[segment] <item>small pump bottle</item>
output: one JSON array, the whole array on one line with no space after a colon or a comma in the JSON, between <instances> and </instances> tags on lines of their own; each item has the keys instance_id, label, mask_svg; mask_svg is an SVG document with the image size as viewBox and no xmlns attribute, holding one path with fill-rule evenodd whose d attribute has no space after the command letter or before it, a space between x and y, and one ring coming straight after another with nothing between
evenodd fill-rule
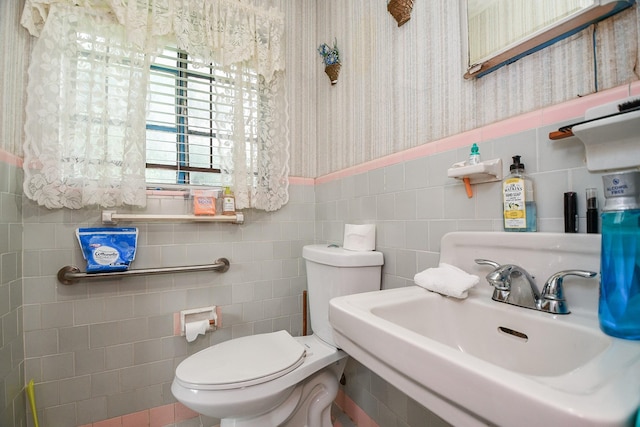
<instances>
[{"instance_id":1,"label":"small pump bottle","mask_svg":"<svg viewBox=\"0 0 640 427\"><path fill-rule=\"evenodd\" d=\"M510 232L533 232L537 231L537 211L534 196L533 181L526 175L524 163L520 163L521 156L517 155L512 157L513 162L510 166L510 173L503 181L502 191L504 230Z\"/></svg>"},{"instance_id":2,"label":"small pump bottle","mask_svg":"<svg viewBox=\"0 0 640 427\"><path fill-rule=\"evenodd\" d=\"M475 165L480 163L480 157L479 148L477 144L473 142L470 153L468 161L468 165Z\"/></svg>"},{"instance_id":3,"label":"small pump bottle","mask_svg":"<svg viewBox=\"0 0 640 427\"><path fill-rule=\"evenodd\" d=\"M223 205L222 214L230 216L235 214L235 198L230 188L225 186L223 197Z\"/></svg>"}]
</instances>

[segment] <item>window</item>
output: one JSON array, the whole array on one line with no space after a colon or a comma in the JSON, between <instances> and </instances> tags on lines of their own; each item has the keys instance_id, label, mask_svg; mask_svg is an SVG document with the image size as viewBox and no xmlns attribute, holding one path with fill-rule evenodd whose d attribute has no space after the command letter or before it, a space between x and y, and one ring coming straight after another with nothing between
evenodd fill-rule
<instances>
[{"instance_id":1,"label":"window","mask_svg":"<svg viewBox=\"0 0 640 427\"><path fill-rule=\"evenodd\" d=\"M258 87L258 77L256 73L247 72L235 67L224 68L215 64L199 64L192 61L186 53L174 48L166 48L155 60L151 66L146 127L146 180L149 185L181 184L215 186L233 185L233 182L223 182L229 175L221 173L226 161L230 163L233 150L233 131L236 126L243 126L246 137L246 150L250 150L251 144L257 137ZM234 124L234 108L237 84L245 86L242 104L244 123Z\"/></svg>"},{"instance_id":2,"label":"window","mask_svg":"<svg viewBox=\"0 0 640 427\"><path fill-rule=\"evenodd\" d=\"M24 142L25 196L49 208L79 208L92 205L110 207L127 205L145 207L147 187L167 187L175 185L233 186L238 209L253 208L268 211L277 210L288 201L289 143L284 61L284 15L252 7L239 2L216 2L216 6L204 10L184 1L159 22L136 2L106 2L103 8L77 6L66 1L30 0L23 14L24 25L38 39L32 50ZM155 42L170 43L181 48L167 48L154 59L148 53L155 50ZM166 31L166 22L177 23L177 31ZM220 25L208 26L203 22L216 22ZM115 18L127 16L124 23Z\"/></svg>"}]
</instances>

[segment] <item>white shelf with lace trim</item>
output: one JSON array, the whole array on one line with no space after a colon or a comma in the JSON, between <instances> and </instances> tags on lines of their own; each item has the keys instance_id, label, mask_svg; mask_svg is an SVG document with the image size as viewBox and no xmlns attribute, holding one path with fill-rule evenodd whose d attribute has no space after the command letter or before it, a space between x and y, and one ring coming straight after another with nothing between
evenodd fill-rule
<instances>
[{"instance_id":1,"label":"white shelf with lace trim","mask_svg":"<svg viewBox=\"0 0 640 427\"><path fill-rule=\"evenodd\" d=\"M219 222L239 224L244 224L244 214L241 212L236 212L235 215L204 215L182 214L145 214L123 213L117 213L116 211L104 210L102 213L102 223L112 225L121 222L189 222L208 223Z\"/></svg>"}]
</instances>

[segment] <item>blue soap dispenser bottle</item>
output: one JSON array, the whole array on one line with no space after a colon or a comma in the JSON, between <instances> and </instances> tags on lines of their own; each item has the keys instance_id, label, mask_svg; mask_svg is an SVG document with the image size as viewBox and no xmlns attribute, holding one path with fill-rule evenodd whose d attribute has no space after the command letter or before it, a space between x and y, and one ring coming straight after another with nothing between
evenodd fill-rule
<instances>
[{"instance_id":1,"label":"blue soap dispenser bottle","mask_svg":"<svg viewBox=\"0 0 640 427\"><path fill-rule=\"evenodd\" d=\"M640 340L640 170L606 175L602 176L606 201L601 218L602 227L601 246L600 287L598 313L600 327L606 334L623 339Z\"/></svg>"}]
</instances>

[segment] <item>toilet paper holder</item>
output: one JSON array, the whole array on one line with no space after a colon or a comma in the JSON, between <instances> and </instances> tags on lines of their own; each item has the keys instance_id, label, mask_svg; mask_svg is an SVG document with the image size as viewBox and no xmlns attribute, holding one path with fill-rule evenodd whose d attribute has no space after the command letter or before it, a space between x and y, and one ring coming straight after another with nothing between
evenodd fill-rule
<instances>
[{"instance_id":1,"label":"toilet paper holder","mask_svg":"<svg viewBox=\"0 0 640 427\"><path fill-rule=\"evenodd\" d=\"M207 331L214 331L218 325L217 306L209 306L205 307L185 310L180 311L180 336L186 336L186 324L194 322L199 322L203 320L207 320L209 324Z\"/></svg>"}]
</instances>

